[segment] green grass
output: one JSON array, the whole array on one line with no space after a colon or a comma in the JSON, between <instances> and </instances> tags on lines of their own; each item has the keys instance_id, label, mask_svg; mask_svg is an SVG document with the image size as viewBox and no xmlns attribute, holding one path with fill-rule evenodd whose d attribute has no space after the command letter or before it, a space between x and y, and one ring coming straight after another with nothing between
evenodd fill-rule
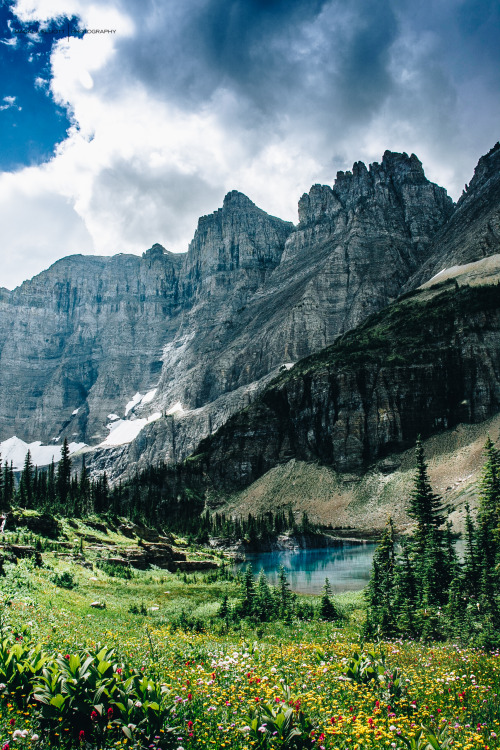
<instances>
[{"instance_id":1,"label":"green grass","mask_svg":"<svg viewBox=\"0 0 500 750\"><path fill-rule=\"evenodd\" d=\"M415 737L422 723L433 736L439 735L439 725L459 750L498 749L499 721L500 657L450 644L421 644L401 641L377 645L377 658L385 660L388 675L397 668L402 674L402 692L395 695L384 677L379 683L356 684L343 679L351 655L359 645L359 635L364 616L363 592L347 592L334 598L348 616L342 626L317 620L248 624L227 630L215 615L224 593L234 603L241 593L235 580L214 580L213 570L187 575L159 570L135 571L130 581L108 575L94 565L93 571L47 550L41 569L28 560L5 564L6 576L0 580L0 613L3 624L8 623L15 634L24 630L23 641L41 643L46 653L80 654L100 643L114 649L116 661L162 683L172 704L169 722L176 727L175 744L169 744L162 734L154 746L166 750L172 747L250 750L259 741L244 731L256 715L262 721L261 707L268 702L275 712L286 711L290 700L296 720L298 704L314 728L316 742L306 746L333 750L337 748L406 748L404 741ZM9 697L0 697L0 743L10 741L10 748L82 747L68 735L53 735L50 746L46 738L30 739L42 734L36 707L32 702L20 709ZM183 611L204 622L203 632L184 631L171 626ZM74 577L75 588L63 589L52 580L66 571ZM117 741L115 732L113 743L102 747L125 747L125 737ZM207 554L202 550L184 547L190 557ZM288 747L271 736L269 748ZM92 601L105 601L106 609L91 609ZM27 729L27 737L13 740L13 732ZM72 543L72 527L65 524L66 540ZM146 614L129 612L133 606L146 608ZM131 541L116 536L114 542L129 546ZM95 552L86 551L87 560L96 562Z\"/></svg>"}]
</instances>

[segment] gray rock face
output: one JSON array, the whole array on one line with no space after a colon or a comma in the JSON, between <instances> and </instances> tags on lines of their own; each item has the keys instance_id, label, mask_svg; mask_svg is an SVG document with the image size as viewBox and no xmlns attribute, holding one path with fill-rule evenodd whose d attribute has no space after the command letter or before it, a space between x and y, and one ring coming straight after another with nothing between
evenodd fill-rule
<instances>
[{"instance_id":1,"label":"gray rock face","mask_svg":"<svg viewBox=\"0 0 500 750\"><path fill-rule=\"evenodd\" d=\"M390 453L410 448L419 434L424 438L457 425L484 421L500 410L500 297L497 284L457 287L452 278L444 284L418 292L394 303L320 353L307 358L267 387L251 407L232 416L220 430L200 443L196 456L182 466L173 478L202 492L232 493L248 486L271 469L292 459L330 465L340 472L360 472Z\"/></svg>"},{"instance_id":2,"label":"gray rock face","mask_svg":"<svg viewBox=\"0 0 500 750\"><path fill-rule=\"evenodd\" d=\"M200 439L217 429L232 413L251 402L276 369L331 344L335 338L393 300L411 276L428 258L433 238L454 212L445 190L427 181L418 157L386 152L380 165L355 164L352 172L339 173L333 187L315 185L300 199L298 227L268 215L236 190L228 194L221 209L201 219L187 253L173 255L157 244L141 257L120 255L109 258L76 255L57 262L51 268L11 292L0 290L0 441L15 434L26 441L67 437L96 445L107 436L108 415L124 416L125 408L136 392L149 397L129 410L127 419L143 418L157 411L165 416L146 427L131 446L98 450L96 466L116 461L120 473L132 460L180 460L190 453ZM165 415L177 401L184 407L184 417Z\"/></svg>"},{"instance_id":3,"label":"gray rock face","mask_svg":"<svg viewBox=\"0 0 500 750\"><path fill-rule=\"evenodd\" d=\"M471 181L464 191L451 218L434 237L430 256L416 272L405 286L405 289L414 289L444 269L473 262L500 252L500 143L497 143L478 163Z\"/></svg>"}]
</instances>

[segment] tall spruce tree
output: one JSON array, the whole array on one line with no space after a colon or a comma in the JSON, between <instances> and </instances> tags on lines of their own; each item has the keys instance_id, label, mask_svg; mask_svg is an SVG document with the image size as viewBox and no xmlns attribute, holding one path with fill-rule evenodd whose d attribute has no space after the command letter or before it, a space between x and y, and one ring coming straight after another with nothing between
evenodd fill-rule
<instances>
[{"instance_id":1,"label":"tall spruce tree","mask_svg":"<svg viewBox=\"0 0 500 750\"><path fill-rule=\"evenodd\" d=\"M56 483L58 502L60 507L64 512L71 485L71 463L69 447L67 439L65 437L61 451L61 457L58 463L56 479Z\"/></svg>"},{"instance_id":2,"label":"tall spruce tree","mask_svg":"<svg viewBox=\"0 0 500 750\"><path fill-rule=\"evenodd\" d=\"M371 576L366 595L368 606L365 632L368 637L378 634L390 635L396 631L395 604L395 567L396 563L395 554L395 537L394 526L391 518L389 518L380 542L374 554Z\"/></svg>"},{"instance_id":3,"label":"tall spruce tree","mask_svg":"<svg viewBox=\"0 0 500 750\"><path fill-rule=\"evenodd\" d=\"M418 533L425 535L430 528L439 528L443 526L445 522L447 513L447 509L440 498L433 492L428 475L427 465L425 461L423 446L420 437L417 438L415 451L416 459L416 469L412 491L410 497L408 514L417 522L418 529Z\"/></svg>"},{"instance_id":4,"label":"tall spruce tree","mask_svg":"<svg viewBox=\"0 0 500 750\"><path fill-rule=\"evenodd\" d=\"M18 500L21 506L27 508L32 508L33 506L34 475L35 469L31 459L31 451L28 449L25 459L24 464L19 483L18 494Z\"/></svg>"},{"instance_id":5,"label":"tall spruce tree","mask_svg":"<svg viewBox=\"0 0 500 750\"><path fill-rule=\"evenodd\" d=\"M416 468L412 490L410 495L408 515L416 521L416 528L413 539L413 550L412 555L416 575L422 581L420 604L426 607L444 604L447 598L449 585L451 581L452 573L447 563L449 555L446 544L446 537L443 527L446 521L447 509L439 496L435 494L430 483L422 442L418 437L416 444L415 452L416 456Z\"/></svg>"}]
</instances>

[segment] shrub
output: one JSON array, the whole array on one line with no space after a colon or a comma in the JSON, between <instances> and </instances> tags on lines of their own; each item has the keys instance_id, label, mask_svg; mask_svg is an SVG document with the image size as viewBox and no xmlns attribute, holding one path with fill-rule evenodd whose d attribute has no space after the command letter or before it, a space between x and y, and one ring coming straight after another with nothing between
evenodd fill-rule
<instances>
[{"instance_id":1,"label":"shrub","mask_svg":"<svg viewBox=\"0 0 500 750\"><path fill-rule=\"evenodd\" d=\"M56 585L63 588L70 589L76 588L78 584L73 575L68 571L64 571L61 573L55 573L52 578L52 582Z\"/></svg>"}]
</instances>

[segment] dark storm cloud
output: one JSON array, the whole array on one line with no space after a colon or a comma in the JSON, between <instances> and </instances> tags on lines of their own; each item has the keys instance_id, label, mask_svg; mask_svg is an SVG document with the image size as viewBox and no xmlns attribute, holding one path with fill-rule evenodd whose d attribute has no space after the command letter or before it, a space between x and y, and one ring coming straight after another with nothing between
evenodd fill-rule
<instances>
[{"instance_id":1,"label":"dark storm cloud","mask_svg":"<svg viewBox=\"0 0 500 750\"><path fill-rule=\"evenodd\" d=\"M180 10L177 3L167 3L160 8L146 3L138 14L136 5L128 4L127 11L132 14L137 25L137 37L121 42L118 64L126 66L127 74L175 101L182 106L195 109L208 100L218 88L224 88L240 99L244 111L252 110L257 118L294 113L300 121L308 110L309 115L335 112L336 116L366 118L392 86L387 68L389 49L397 34L397 21L389 3L378 0L359 0L355 3L320 0L233 0L206 0L184 5Z\"/></svg>"}]
</instances>

